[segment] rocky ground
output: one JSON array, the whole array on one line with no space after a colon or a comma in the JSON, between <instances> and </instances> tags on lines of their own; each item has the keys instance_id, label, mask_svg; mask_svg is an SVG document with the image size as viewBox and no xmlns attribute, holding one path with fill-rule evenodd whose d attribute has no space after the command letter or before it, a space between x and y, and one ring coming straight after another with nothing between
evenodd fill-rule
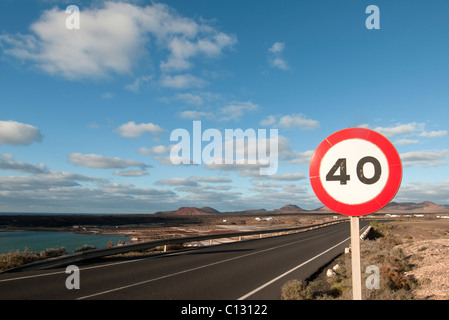
<instances>
[{"instance_id":1,"label":"rocky ground","mask_svg":"<svg viewBox=\"0 0 449 320\"><path fill-rule=\"evenodd\" d=\"M334 215L277 215L243 216L232 216L210 216L201 218L196 216L197 223L183 223L176 225L172 225L130 226L123 225L118 228L105 228L100 230L101 233L120 233L125 234L135 241L148 241L172 237L178 237L210 234L251 231L253 230L271 228L279 228L312 225L335 220Z\"/></svg>"},{"instance_id":2,"label":"rocky ground","mask_svg":"<svg viewBox=\"0 0 449 320\"><path fill-rule=\"evenodd\" d=\"M388 222L380 223L374 222L372 230L367 239L361 242L362 285L363 297L367 300L449 300L449 219L433 219L413 218L411 219L392 219ZM344 254L332 261L313 277L305 282L291 283L285 290L287 299L336 299L341 300L352 299L351 254ZM368 276L364 271L367 265L376 265L380 271L380 287L375 290L367 290L363 284ZM331 272L336 265L340 268L337 272Z\"/></svg>"},{"instance_id":3,"label":"rocky ground","mask_svg":"<svg viewBox=\"0 0 449 320\"><path fill-rule=\"evenodd\" d=\"M420 285L414 290L414 294L417 299L449 299L449 223L448 219L439 219L437 220L429 220L403 221L394 223L391 231L404 243L399 245L410 259L409 261L412 265L412 269L408 274L413 276L419 281Z\"/></svg>"}]
</instances>

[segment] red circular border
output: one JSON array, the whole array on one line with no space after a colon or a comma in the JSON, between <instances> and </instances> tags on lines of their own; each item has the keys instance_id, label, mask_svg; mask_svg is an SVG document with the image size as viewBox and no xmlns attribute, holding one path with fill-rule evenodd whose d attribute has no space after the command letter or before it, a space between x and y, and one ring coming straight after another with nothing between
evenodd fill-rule
<instances>
[{"instance_id":1,"label":"red circular border","mask_svg":"<svg viewBox=\"0 0 449 320\"><path fill-rule=\"evenodd\" d=\"M322 203L330 209L341 214L351 216L360 216L369 214L379 210L389 203L395 196L400 186L402 178L402 166L400 157L397 151L391 142L382 135L375 131L364 128L348 128L336 132L325 139L318 147L315 151L312 157L309 169L309 176L312 187L316 195ZM353 205L339 202L326 192L322 184L319 173L322 159L329 150L336 144L342 141L351 139L362 139L370 142L374 144L383 152L387 159L389 167L389 175L386 184L380 193L373 199L363 203Z\"/></svg>"}]
</instances>

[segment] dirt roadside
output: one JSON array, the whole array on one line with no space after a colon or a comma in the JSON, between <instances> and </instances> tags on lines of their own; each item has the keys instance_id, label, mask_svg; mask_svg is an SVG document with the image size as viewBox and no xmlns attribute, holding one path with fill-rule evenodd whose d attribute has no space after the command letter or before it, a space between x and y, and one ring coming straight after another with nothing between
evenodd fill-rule
<instances>
[{"instance_id":1,"label":"dirt roadside","mask_svg":"<svg viewBox=\"0 0 449 320\"><path fill-rule=\"evenodd\" d=\"M362 295L364 300L449 300L449 219L426 218L392 219L385 221L375 219L370 221L372 228L366 240L361 241ZM352 300L352 277L351 254L345 254L340 255L309 278L305 280L296 280L285 283L282 289L282 299L287 300ZM368 281L373 285L372 271L364 271L368 267L377 267L377 287L368 286Z\"/></svg>"},{"instance_id":2,"label":"dirt roadside","mask_svg":"<svg viewBox=\"0 0 449 320\"><path fill-rule=\"evenodd\" d=\"M449 299L449 223L448 219L400 221L392 223L392 227L391 232L403 243L397 246L403 250L406 256L409 257L412 268L407 274L416 278L421 284L412 291L416 299L429 299L436 300Z\"/></svg>"}]
</instances>

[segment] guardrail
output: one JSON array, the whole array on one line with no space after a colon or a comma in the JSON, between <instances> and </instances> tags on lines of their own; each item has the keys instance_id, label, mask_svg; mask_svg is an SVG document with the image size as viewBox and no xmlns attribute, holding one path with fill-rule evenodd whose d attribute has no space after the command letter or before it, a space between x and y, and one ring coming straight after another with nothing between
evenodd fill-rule
<instances>
[{"instance_id":1,"label":"guardrail","mask_svg":"<svg viewBox=\"0 0 449 320\"><path fill-rule=\"evenodd\" d=\"M250 236L259 235L260 237L264 234L305 231L330 225L346 222L348 222L348 219L338 219L340 220L331 221L319 224L291 228L271 229L241 232L237 232L216 234L192 236L185 237L171 238L138 243L114 247L95 249L90 250L34 262L11 269L5 270L0 273L28 270L38 270L59 267L97 258L136 251L145 250L161 246L166 246L171 244L175 244L227 238L239 238L239 240L246 236Z\"/></svg>"},{"instance_id":2,"label":"guardrail","mask_svg":"<svg viewBox=\"0 0 449 320\"><path fill-rule=\"evenodd\" d=\"M371 226L368 226L360 236L360 239L363 240L365 239L372 228Z\"/></svg>"}]
</instances>

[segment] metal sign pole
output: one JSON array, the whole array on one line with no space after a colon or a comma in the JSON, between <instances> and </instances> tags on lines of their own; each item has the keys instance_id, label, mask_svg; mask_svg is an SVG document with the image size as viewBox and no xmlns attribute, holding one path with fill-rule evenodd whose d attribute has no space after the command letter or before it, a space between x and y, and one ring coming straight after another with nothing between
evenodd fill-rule
<instances>
[{"instance_id":1,"label":"metal sign pole","mask_svg":"<svg viewBox=\"0 0 449 320\"><path fill-rule=\"evenodd\" d=\"M362 300L361 275L360 247L359 222L359 216L350 216L351 240L352 274L353 297L353 300Z\"/></svg>"}]
</instances>

